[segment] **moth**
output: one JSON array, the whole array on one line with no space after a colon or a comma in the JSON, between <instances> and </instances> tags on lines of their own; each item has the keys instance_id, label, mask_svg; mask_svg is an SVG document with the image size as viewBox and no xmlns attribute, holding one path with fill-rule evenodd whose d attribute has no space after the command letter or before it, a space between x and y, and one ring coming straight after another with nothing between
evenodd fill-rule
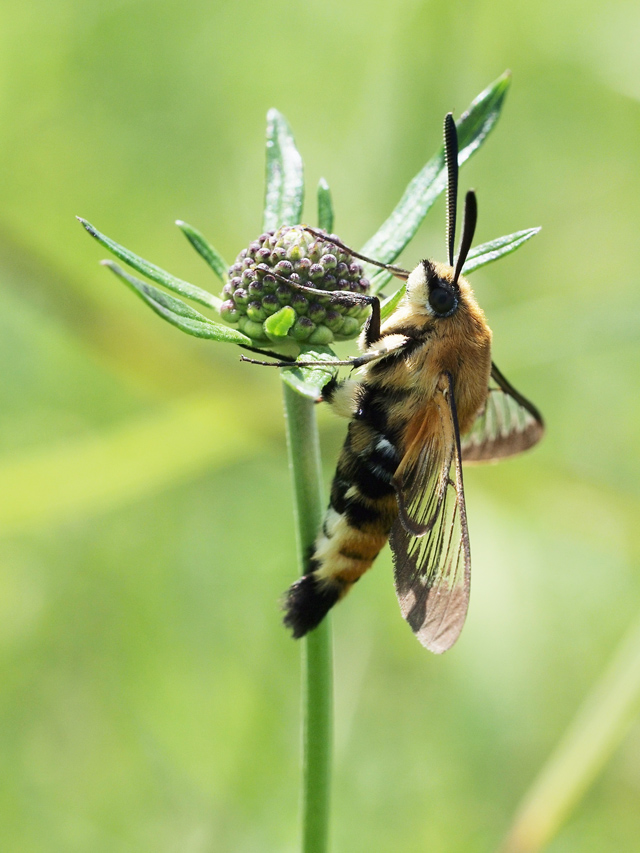
<instances>
[{"instance_id":1,"label":"moth","mask_svg":"<svg viewBox=\"0 0 640 853\"><path fill-rule=\"evenodd\" d=\"M477 218L476 193L467 192L459 252L454 259L458 172L458 149L455 123L450 113L445 119L445 157L447 169L447 264L423 259L412 272L370 260L343 246L349 253L382 267L406 281L406 294L390 317L381 324L379 298L355 294L333 294L335 299L368 300L372 310L361 339L362 355L340 362L359 371L348 379L330 381L321 395L337 413L349 419L348 431L332 484L330 501L305 574L286 592L284 621L297 639L314 628L370 567L388 538L393 556L395 585L401 612L420 642L430 651L441 654L455 644L464 624L469 603L470 552L463 479L463 462L491 462L515 455L537 444L545 429L540 412L507 381L490 358L492 333L467 281L461 273L473 240Z\"/></svg>"}]
</instances>

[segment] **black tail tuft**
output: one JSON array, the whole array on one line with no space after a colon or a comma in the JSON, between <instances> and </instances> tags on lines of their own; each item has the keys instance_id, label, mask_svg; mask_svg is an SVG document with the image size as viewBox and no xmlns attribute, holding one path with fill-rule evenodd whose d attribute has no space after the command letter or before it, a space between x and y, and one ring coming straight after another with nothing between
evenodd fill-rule
<instances>
[{"instance_id":1,"label":"black tail tuft","mask_svg":"<svg viewBox=\"0 0 640 853\"><path fill-rule=\"evenodd\" d=\"M331 608L337 603L343 592L343 586L335 581L318 580L313 573L302 577L291 586L286 595L284 603L285 616L283 622L292 631L294 639L299 639L318 626Z\"/></svg>"}]
</instances>

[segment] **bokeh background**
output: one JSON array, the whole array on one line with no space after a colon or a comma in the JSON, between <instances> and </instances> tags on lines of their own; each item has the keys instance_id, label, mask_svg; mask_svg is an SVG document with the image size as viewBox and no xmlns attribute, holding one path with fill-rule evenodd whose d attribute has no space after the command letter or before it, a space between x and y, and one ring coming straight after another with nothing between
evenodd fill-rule
<instances>
[{"instance_id":1,"label":"bokeh background","mask_svg":"<svg viewBox=\"0 0 640 853\"><path fill-rule=\"evenodd\" d=\"M322 175L332 186L338 233L360 246L387 216L406 184L439 145L443 113L461 110L508 66L515 75L501 120L485 146L462 171L461 186L477 188L480 208L478 242L536 224L543 232L516 254L475 274L473 284L494 331L496 361L514 384L542 408L549 433L537 451L500 466L468 471L467 496L474 564L471 614L458 646L441 659L418 646L397 611L388 552L335 614L336 734L333 846L335 853L495 850L521 798L640 612L639 451L640 12L629 0L540 0L531 6L489 1L221 2L37 0L4 6L0 31L0 400L0 848L4 851L239 853L298 849L300 650L281 627L277 599L296 574L293 523L277 375L238 363L237 349L190 338L162 322L96 262L105 255L73 218L82 214L112 237L185 279L217 290L216 281L173 224L180 217L200 228L229 260L261 230L265 112L274 105L288 117L307 167L307 220L314 220L314 188ZM548 849L552 851L635 851L640 843L640 727L635 723ZM444 208L440 201L400 260L411 267L422 256L444 256ZM344 433L344 423L321 413L327 482Z\"/></svg>"}]
</instances>

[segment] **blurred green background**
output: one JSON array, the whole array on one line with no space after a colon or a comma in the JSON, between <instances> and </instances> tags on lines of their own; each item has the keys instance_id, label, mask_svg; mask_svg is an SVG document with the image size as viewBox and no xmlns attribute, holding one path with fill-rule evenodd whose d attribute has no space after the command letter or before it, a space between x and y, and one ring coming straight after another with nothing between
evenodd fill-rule
<instances>
[{"instance_id":1,"label":"blurred green background","mask_svg":"<svg viewBox=\"0 0 640 853\"><path fill-rule=\"evenodd\" d=\"M461 187L475 186L481 205L477 242L537 224L544 231L517 254L475 274L473 284L494 332L496 361L513 383L541 407L549 430L539 450L501 466L468 470L466 483L474 566L471 614L459 644L442 659L421 649L398 614L388 552L335 615L336 739L333 838L334 853L495 850L522 796L640 611L639 457L640 217L640 14L636 3L542 0L528 7L504 2L282 2L93 2L39 0L5 6L0 34L0 310L2 364L0 439L0 850L237 853L297 850L299 791L299 649L279 624L278 598L297 573L278 376L239 363L236 348L191 339L162 322L96 262L105 255L73 219L79 213L118 241L184 278L217 291L217 283L172 222L181 217L202 230L229 260L261 231L265 112L274 105L288 117L307 167L307 219L314 221L314 187L323 175L333 188L337 232L350 244L361 245L386 218L407 182L439 145L444 112L459 112L508 66L515 75L502 118L485 147L462 171ZM640 727L636 724L550 846L550 851L636 851L640 842ZM401 259L410 268L422 256L444 256L444 208L441 200ZM327 482L344 433L344 423L321 413Z\"/></svg>"}]
</instances>

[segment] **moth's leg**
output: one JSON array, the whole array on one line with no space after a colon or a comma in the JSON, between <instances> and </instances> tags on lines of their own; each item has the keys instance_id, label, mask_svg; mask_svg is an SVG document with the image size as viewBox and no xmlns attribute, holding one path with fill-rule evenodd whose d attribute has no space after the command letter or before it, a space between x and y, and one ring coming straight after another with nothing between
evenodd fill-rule
<instances>
[{"instance_id":1,"label":"moth's leg","mask_svg":"<svg viewBox=\"0 0 640 853\"><path fill-rule=\"evenodd\" d=\"M318 360L310 361L279 361L265 362L241 356L239 360L258 365L283 368L312 367L319 367L324 366L331 367L348 366L355 369L405 348L410 341L406 336L398 334L386 336L372 343L369 349L361 355L350 359L323 361Z\"/></svg>"},{"instance_id":2,"label":"moth's leg","mask_svg":"<svg viewBox=\"0 0 640 853\"><path fill-rule=\"evenodd\" d=\"M273 358L282 360L291 364L295 364L295 359L284 356L280 353L277 353L273 351L247 345L239 344L240 348L259 354Z\"/></svg>"},{"instance_id":3,"label":"moth's leg","mask_svg":"<svg viewBox=\"0 0 640 853\"><path fill-rule=\"evenodd\" d=\"M353 368L357 368L372 361L378 359L389 353L387 349L382 349L367 352L362 355L350 359L342 360L320 361L275 361L269 362L261 361L242 356L241 355L240 360L248 363L267 366L283 368L312 367L330 367L349 366Z\"/></svg>"},{"instance_id":4,"label":"moth's leg","mask_svg":"<svg viewBox=\"0 0 640 853\"><path fill-rule=\"evenodd\" d=\"M365 342L368 347L380 338L381 319L380 312L380 302L378 297L347 291L326 291L298 283L271 271L271 276L297 291L318 297L328 298L334 304L349 307L353 307L358 304L371 306L371 314L368 319L365 329Z\"/></svg>"}]
</instances>

